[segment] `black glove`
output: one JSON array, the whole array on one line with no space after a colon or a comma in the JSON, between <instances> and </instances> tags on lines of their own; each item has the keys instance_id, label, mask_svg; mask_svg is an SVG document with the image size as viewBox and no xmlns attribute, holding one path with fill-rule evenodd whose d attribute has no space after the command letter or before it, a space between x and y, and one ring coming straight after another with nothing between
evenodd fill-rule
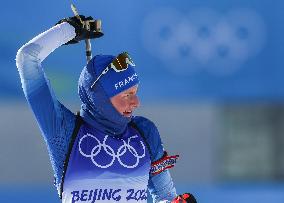
<instances>
[{"instance_id":1,"label":"black glove","mask_svg":"<svg viewBox=\"0 0 284 203\"><path fill-rule=\"evenodd\" d=\"M76 16L72 17L65 18L59 21L57 24L59 24L63 22L66 22L73 26L75 29L76 34L75 38L74 38L65 44L65 45L69 44L73 44L77 43L82 40L89 39L98 38L102 36L103 36L103 34L100 30L98 31L95 23L92 17L90 16L86 18L85 16L81 15L80 16L80 17L84 24L82 24L80 20ZM88 21L89 22L89 26L87 29L86 25L83 25Z\"/></svg>"},{"instance_id":2,"label":"black glove","mask_svg":"<svg viewBox=\"0 0 284 203\"><path fill-rule=\"evenodd\" d=\"M188 193L183 193L185 194L179 195L170 203L197 203L196 199L195 198L192 194Z\"/></svg>"}]
</instances>

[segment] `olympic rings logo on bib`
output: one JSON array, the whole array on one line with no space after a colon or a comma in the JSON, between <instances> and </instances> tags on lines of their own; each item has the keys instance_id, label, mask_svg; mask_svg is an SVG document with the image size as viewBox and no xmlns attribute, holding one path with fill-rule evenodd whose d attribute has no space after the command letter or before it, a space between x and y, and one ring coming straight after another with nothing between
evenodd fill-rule
<instances>
[{"instance_id":1,"label":"olympic rings logo on bib","mask_svg":"<svg viewBox=\"0 0 284 203\"><path fill-rule=\"evenodd\" d=\"M143 149L143 154L139 155L135 148L134 147L130 145L131 140L136 138L138 137L137 135L129 137L126 144L126 140L122 140L123 144L117 149L117 152L110 146L106 144L107 138L108 140L108 136L107 134L104 138L103 143L100 142L100 140L91 134L88 133L82 137L79 141L79 151L81 155L87 158L90 158L93 164L98 167L101 168L107 168L111 166L112 166L116 159L117 159L121 166L125 167L126 168L134 168L139 165L139 160L144 157L145 157L145 146L144 144L141 140L140 143ZM90 153L87 153L82 150L81 145L82 141L88 138L94 139L96 140L98 144L94 147L92 149ZM102 150L104 150L108 155L112 157L110 163L103 165L99 164L95 159L97 156L101 151ZM127 150L136 158L136 162L132 165L128 165L121 160L121 157L124 156L127 151Z\"/></svg>"}]
</instances>

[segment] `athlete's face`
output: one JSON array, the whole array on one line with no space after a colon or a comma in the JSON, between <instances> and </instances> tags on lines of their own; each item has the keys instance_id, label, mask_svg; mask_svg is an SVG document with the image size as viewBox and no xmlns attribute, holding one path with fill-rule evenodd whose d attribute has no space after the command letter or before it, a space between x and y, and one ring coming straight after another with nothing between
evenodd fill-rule
<instances>
[{"instance_id":1,"label":"athlete's face","mask_svg":"<svg viewBox=\"0 0 284 203\"><path fill-rule=\"evenodd\" d=\"M124 116L129 117L131 116L134 110L138 107L139 107L140 103L139 99L137 95L138 85L136 85L114 96L110 99L112 104L119 113Z\"/></svg>"}]
</instances>

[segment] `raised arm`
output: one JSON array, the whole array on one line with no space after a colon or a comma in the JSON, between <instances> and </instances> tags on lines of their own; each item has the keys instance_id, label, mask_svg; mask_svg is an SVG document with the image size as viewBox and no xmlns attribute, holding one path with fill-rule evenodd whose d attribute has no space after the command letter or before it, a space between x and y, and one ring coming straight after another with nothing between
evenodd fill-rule
<instances>
[{"instance_id":1,"label":"raised arm","mask_svg":"<svg viewBox=\"0 0 284 203\"><path fill-rule=\"evenodd\" d=\"M74 27L65 22L57 25L42 33L34 38L19 49L16 58L16 63L20 76L23 90L26 98L33 112L38 123L45 141L47 145L51 161L54 171L57 185L58 185L62 174L63 164L72 132L74 127L75 116L57 100L48 80L41 65L42 61L52 52L58 47L74 38L76 35Z\"/></svg>"},{"instance_id":2,"label":"raised arm","mask_svg":"<svg viewBox=\"0 0 284 203\"><path fill-rule=\"evenodd\" d=\"M19 49L16 58L16 63L20 76L23 90L26 97L35 115L42 132L45 136L45 138L49 138L50 136L54 136L56 132L54 132L57 123L58 117L62 116L61 110L62 106L57 100L41 65L42 61L52 52L57 48L63 44L67 42L75 36L75 30L72 26L67 23L65 23L55 26L41 34L37 36L30 41Z\"/></svg>"}]
</instances>

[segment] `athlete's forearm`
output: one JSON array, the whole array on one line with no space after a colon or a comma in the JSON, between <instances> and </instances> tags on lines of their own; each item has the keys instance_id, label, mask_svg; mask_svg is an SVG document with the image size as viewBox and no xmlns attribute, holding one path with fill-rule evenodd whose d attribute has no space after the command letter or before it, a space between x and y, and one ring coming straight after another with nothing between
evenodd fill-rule
<instances>
[{"instance_id":1,"label":"athlete's forearm","mask_svg":"<svg viewBox=\"0 0 284 203\"><path fill-rule=\"evenodd\" d=\"M26 48L31 44L35 44L38 45L40 49L38 54L37 55L39 62L41 62L52 52L61 45L66 43L72 39L76 36L75 29L74 27L69 24L65 22L60 24L59 24L40 34L35 37L19 49L16 59L17 61L17 67L20 68L22 63L18 63L24 58L18 58L22 56L19 54L30 54L30 52L26 52L27 50L32 51L33 47Z\"/></svg>"},{"instance_id":2,"label":"athlete's forearm","mask_svg":"<svg viewBox=\"0 0 284 203\"><path fill-rule=\"evenodd\" d=\"M41 66L41 62L52 52L57 48L63 44L74 38L75 34L75 30L72 26L67 23L63 23L58 25L51 28L35 37L19 49L17 53L16 59L16 63L21 79L23 90L26 96L26 97L33 92L38 88L44 84L42 83L46 83L44 73Z\"/></svg>"},{"instance_id":3,"label":"athlete's forearm","mask_svg":"<svg viewBox=\"0 0 284 203\"><path fill-rule=\"evenodd\" d=\"M166 170L159 174L151 177L150 178L148 187L153 199L153 202L157 203L164 202L169 202L174 199L177 195L176 190L173 183L171 176L168 170Z\"/></svg>"}]
</instances>

